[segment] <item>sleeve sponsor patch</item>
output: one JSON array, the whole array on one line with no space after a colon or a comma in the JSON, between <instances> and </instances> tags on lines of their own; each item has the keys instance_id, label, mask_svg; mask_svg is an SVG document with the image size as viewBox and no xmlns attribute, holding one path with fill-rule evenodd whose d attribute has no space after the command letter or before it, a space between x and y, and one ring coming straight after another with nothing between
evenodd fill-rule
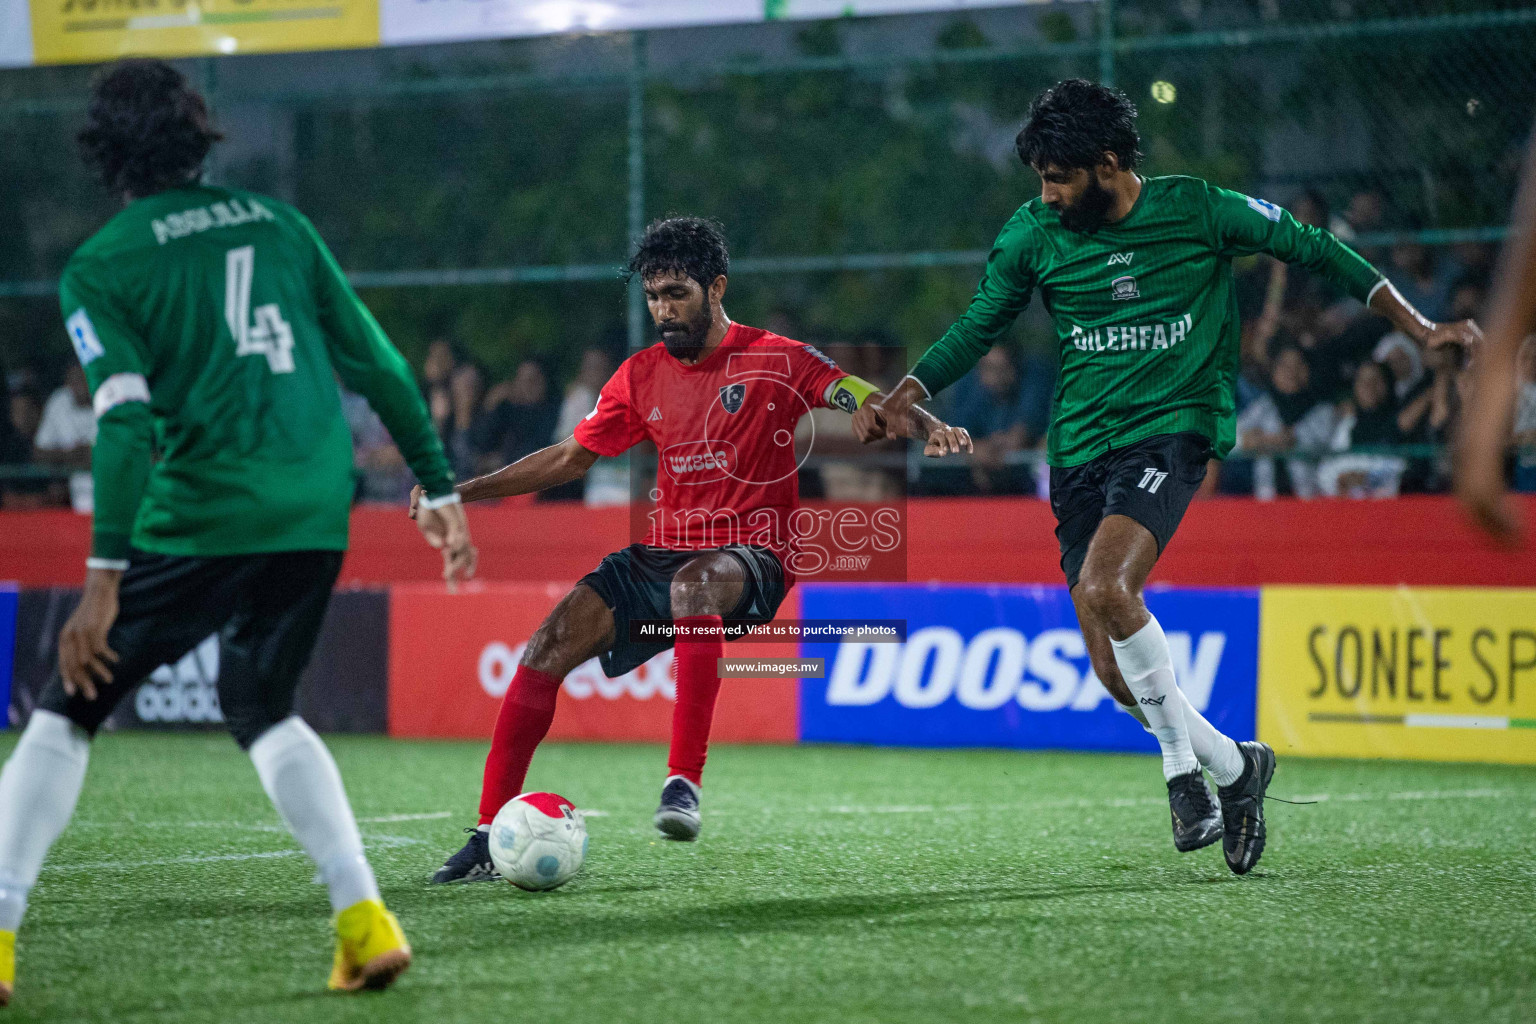
<instances>
[{"instance_id":1,"label":"sleeve sponsor patch","mask_svg":"<svg viewBox=\"0 0 1536 1024\"><path fill-rule=\"evenodd\" d=\"M1271 221L1276 222L1280 220L1282 211L1279 207L1264 200L1251 197L1247 197L1247 203L1254 210Z\"/></svg>"},{"instance_id":2,"label":"sleeve sponsor patch","mask_svg":"<svg viewBox=\"0 0 1536 1024\"><path fill-rule=\"evenodd\" d=\"M96 390L93 403L94 412L98 420L114 407L131 402L147 403L151 400L146 378L142 375L134 373L119 373L108 377Z\"/></svg>"},{"instance_id":3,"label":"sleeve sponsor patch","mask_svg":"<svg viewBox=\"0 0 1536 1024\"><path fill-rule=\"evenodd\" d=\"M83 368L95 359L106 353L85 310L82 306L67 318L66 325L79 361Z\"/></svg>"}]
</instances>

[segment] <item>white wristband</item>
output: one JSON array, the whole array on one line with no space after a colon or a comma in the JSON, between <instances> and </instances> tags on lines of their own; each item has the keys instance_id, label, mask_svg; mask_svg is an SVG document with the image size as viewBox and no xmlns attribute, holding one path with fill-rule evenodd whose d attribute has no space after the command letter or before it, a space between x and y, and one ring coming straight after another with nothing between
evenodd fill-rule
<instances>
[{"instance_id":1,"label":"white wristband","mask_svg":"<svg viewBox=\"0 0 1536 1024\"><path fill-rule=\"evenodd\" d=\"M461 497L456 490L450 492L446 495L436 498L430 498L423 496L419 501L419 507L429 510L435 510L451 504L461 503Z\"/></svg>"},{"instance_id":2,"label":"white wristband","mask_svg":"<svg viewBox=\"0 0 1536 1024\"><path fill-rule=\"evenodd\" d=\"M904 376L903 380L910 379L919 384L919 386L923 391L926 398L931 399L933 397L931 393L923 382L911 374L908 374Z\"/></svg>"},{"instance_id":3,"label":"white wristband","mask_svg":"<svg viewBox=\"0 0 1536 1024\"><path fill-rule=\"evenodd\" d=\"M111 559L95 557L88 557L86 563L87 569L105 570L126 571L129 567L129 561L125 559Z\"/></svg>"}]
</instances>

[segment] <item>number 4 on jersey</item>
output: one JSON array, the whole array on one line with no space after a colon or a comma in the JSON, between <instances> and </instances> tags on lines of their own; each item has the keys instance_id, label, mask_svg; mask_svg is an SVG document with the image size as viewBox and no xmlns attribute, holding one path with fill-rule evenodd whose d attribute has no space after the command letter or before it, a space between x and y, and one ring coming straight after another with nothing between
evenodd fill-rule
<instances>
[{"instance_id":1,"label":"number 4 on jersey","mask_svg":"<svg viewBox=\"0 0 1536 1024\"><path fill-rule=\"evenodd\" d=\"M247 245L229 250L226 255L226 320L237 347L237 356L264 355L273 374L293 372L295 368L292 353L294 342L290 326L283 318L278 305L274 303L264 304L253 311L250 307L254 265L254 246Z\"/></svg>"}]
</instances>

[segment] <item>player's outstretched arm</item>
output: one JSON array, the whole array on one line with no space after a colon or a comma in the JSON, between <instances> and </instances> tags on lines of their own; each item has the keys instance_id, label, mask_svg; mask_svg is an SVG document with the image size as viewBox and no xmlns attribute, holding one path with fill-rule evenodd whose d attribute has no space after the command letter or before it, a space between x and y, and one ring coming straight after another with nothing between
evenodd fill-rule
<instances>
[{"instance_id":1,"label":"player's outstretched arm","mask_svg":"<svg viewBox=\"0 0 1536 1024\"><path fill-rule=\"evenodd\" d=\"M961 378L977 363L1028 306L1036 284L1035 255L1038 245L1032 220L1016 216L1006 224L995 240L984 272L969 306L937 342L930 346L891 397L901 398L901 387L909 387L931 398ZM900 407L905 408L918 399L914 397Z\"/></svg>"},{"instance_id":2,"label":"player's outstretched arm","mask_svg":"<svg viewBox=\"0 0 1536 1024\"><path fill-rule=\"evenodd\" d=\"M925 442L924 455L933 457L974 451L973 443L967 429L946 424L915 402L925 394L915 379L908 377L888 396L872 391L854 414L854 435L864 443L895 436L924 438Z\"/></svg>"},{"instance_id":3,"label":"player's outstretched arm","mask_svg":"<svg viewBox=\"0 0 1536 1024\"><path fill-rule=\"evenodd\" d=\"M1470 319L1444 323L1434 323L1413 307L1391 282L1383 279L1370 296L1369 307L1373 312L1389 320L1396 329L1428 348L1448 346L1461 346L1469 349L1482 340L1482 332L1476 323Z\"/></svg>"},{"instance_id":4,"label":"player's outstretched arm","mask_svg":"<svg viewBox=\"0 0 1536 1024\"><path fill-rule=\"evenodd\" d=\"M382 421L411 470L430 495L441 498L451 494L453 477L450 465L410 367L350 285L340 267L312 224L297 211L289 209L287 213L310 245L314 261L311 278L319 323L333 368L347 388L363 396Z\"/></svg>"},{"instance_id":5,"label":"player's outstretched arm","mask_svg":"<svg viewBox=\"0 0 1536 1024\"><path fill-rule=\"evenodd\" d=\"M421 484L414 487L410 497L409 513L430 545L444 552L444 576L451 589L459 579L471 578L478 556L470 541L462 502L526 494L567 483L584 475L598 456L569 437L563 442L537 451L495 472L457 485L448 501L428 499Z\"/></svg>"},{"instance_id":6,"label":"player's outstretched arm","mask_svg":"<svg viewBox=\"0 0 1536 1024\"><path fill-rule=\"evenodd\" d=\"M583 476L599 456L583 446L572 436L559 443L534 452L493 473L481 476L457 485L455 491L465 502L527 494L568 483ZM419 486L412 491L410 515L415 519L422 503L423 489Z\"/></svg>"},{"instance_id":7,"label":"player's outstretched arm","mask_svg":"<svg viewBox=\"0 0 1536 1024\"><path fill-rule=\"evenodd\" d=\"M913 437L909 413L918 401L928 397L927 391L914 377L907 375L888 394L876 392L854 413L852 426L856 437L865 444L891 437Z\"/></svg>"},{"instance_id":8,"label":"player's outstretched arm","mask_svg":"<svg viewBox=\"0 0 1536 1024\"><path fill-rule=\"evenodd\" d=\"M1317 273L1366 304L1375 313L1389 320L1398 330L1429 348L1451 345L1470 346L1481 340L1481 332L1472 320L1438 324L1419 313L1381 273L1355 251L1324 229L1299 223L1291 214L1273 204L1206 184L1207 212L1215 242L1228 258L1262 251L1284 262L1296 264Z\"/></svg>"}]
</instances>

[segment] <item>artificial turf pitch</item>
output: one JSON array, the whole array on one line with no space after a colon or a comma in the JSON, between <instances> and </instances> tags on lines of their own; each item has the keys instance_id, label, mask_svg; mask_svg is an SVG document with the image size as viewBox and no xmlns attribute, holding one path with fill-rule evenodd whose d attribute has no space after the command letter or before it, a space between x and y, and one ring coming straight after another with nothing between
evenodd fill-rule
<instances>
[{"instance_id":1,"label":"artificial turf pitch","mask_svg":"<svg viewBox=\"0 0 1536 1024\"><path fill-rule=\"evenodd\" d=\"M100 738L75 820L49 857L20 937L15 1021L358 1022L899 1021L1536 1021L1536 771L1524 768L1282 760L1273 793L1327 799L1311 807L1270 803L1271 845L1255 875L1230 877L1217 847L1182 856L1172 849L1158 762L1150 757L1023 752L721 747L712 750L700 843L661 841L650 825L665 759L655 746L554 745L540 750L530 781L592 810L588 864L575 881L552 894L525 894L501 882L431 888L425 881L471 823L485 745L331 738L383 890L415 946L416 965L390 993L343 997L323 990L331 952L325 896L263 795L249 761L222 735L135 735Z\"/></svg>"}]
</instances>

